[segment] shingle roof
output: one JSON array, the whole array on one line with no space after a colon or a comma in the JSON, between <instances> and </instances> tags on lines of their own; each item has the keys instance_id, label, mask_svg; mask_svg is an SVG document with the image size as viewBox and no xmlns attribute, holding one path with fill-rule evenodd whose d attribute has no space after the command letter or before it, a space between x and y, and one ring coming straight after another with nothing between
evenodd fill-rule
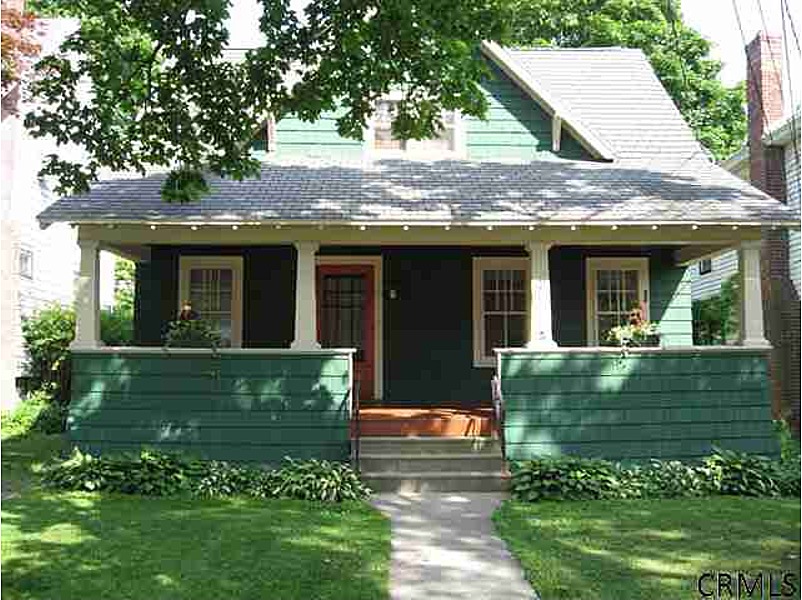
<instances>
[{"instance_id":1,"label":"shingle roof","mask_svg":"<svg viewBox=\"0 0 802 600\"><path fill-rule=\"evenodd\" d=\"M791 210L714 165L700 160L688 161L674 173L652 168L583 161L542 160L526 163L386 160L373 162L338 163L326 162L273 162L264 165L260 178L240 182L211 178L211 193L198 202L184 205L166 203L159 197L164 175L105 181L95 185L89 194L61 200L39 215L43 224L59 221L84 222L248 222L264 220L319 222L511 222L678 222L752 223L785 222L799 219Z\"/></svg>"},{"instance_id":2,"label":"shingle roof","mask_svg":"<svg viewBox=\"0 0 802 600\"><path fill-rule=\"evenodd\" d=\"M610 48L548 49L508 49L508 53L534 80L568 107L574 116L612 147L618 160L641 160L646 157L658 157L668 159L685 159L693 155L704 156L704 151L655 74L645 55L638 49Z\"/></svg>"}]
</instances>

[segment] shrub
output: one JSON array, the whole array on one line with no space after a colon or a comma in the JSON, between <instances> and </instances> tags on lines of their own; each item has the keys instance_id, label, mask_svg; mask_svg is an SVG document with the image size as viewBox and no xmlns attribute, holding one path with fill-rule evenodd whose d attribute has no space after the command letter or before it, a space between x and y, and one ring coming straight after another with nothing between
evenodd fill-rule
<instances>
[{"instance_id":1,"label":"shrub","mask_svg":"<svg viewBox=\"0 0 802 600\"><path fill-rule=\"evenodd\" d=\"M709 471L702 466L686 464L679 461L665 461L653 460L647 468L638 471L638 479L641 484L643 496L656 498L691 497L703 496L713 491Z\"/></svg>"},{"instance_id":2,"label":"shrub","mask_svg":"<svg viewBox=\"0 0 802 600\"><path fill-rule=\"evenodd\" d=\"M203 461L184 456L143 449L136 455L103 456L99 458L75 448L70 457L52 464L43 473L43 483L48 486L66 490L93 491L160 496L183 494L205 497L221 497L242 495L259 498L292 498L330 502L364 499L371 493L348 465L317 460L301 461L288 460L280 469L268 471L252 466L239 465L220 461Z\"/></svg>"},{"instance_id":3,"label":"shrub","mask_svg":"<svg viewBox=\"0 0 802 600\"><path fill-rule=\"evenodd\" d=\"M759 496L777 496L780 492L777 482L779 464L765 457L716 448L714 454L705 459L705 464L710 470L714 488L720 493L726 495Z\"/></svg>"},{"instance_id":4,"label":"shrub","mask_svg":"<svg viewBox=\"0 0 802 600\"><path fill-rule=\"evenodd\" d=\"M551 499L580 500L620 497L622 486L620 469L608 461L570 457L548 458L522 462L513 464L511 488L513 495L518 499L530 502Z\"/></svg>"},{"instance_id":5,"label":"shrub","mask_svg":"<svg viewBox=\"0 0 802 600\"><path fill-rule=\"evenodd\" d=\"M780 447L782 462L794 462L799 463L800 459L800 440L795 438L791 430L789 423L783 419L774 421L775 431Z\"/></svg>"},{"instance_id":6,"label":"shrub","mask_svg":"<svg viewBox=\"0 0 802 600\"><path fill-rule=\"evenodd\" d=\"M37 432L49 434L61 433L65 430L67 411L66 406L53 402L52 398L46 390L40 390L31 393L19 403L11 413L3 413L2 418L2 431L4 436L20 437L32 432Z\"/></svg>"},{"instance_id":7,"label":"shrub","mask_svg":"<svg viewBox=\"0 0 802 600\"><path fill-rule=\"evenodd\" d=\"M695 345L702 345L725 344L730 340L735 339L739 328L738 319L739 293L737 276L733 275L722 284L719 294L705 299L692 301L693 339Z\"/></svg>"},{"instance_id":8,"label":"shrub","mask_svg":"<svg viewBox=\"0 0 802 600\"><path fill-rule=\"evenodd\" d=\"M355 471L345 464L323 460L313 460L300 461L287 459L284 466L270 474L269 485L270 495L277 497L336 502L366 498L370 493Z\"/></svg>"},{"instance_id":9,"label":"shrub","mask_svg":"<svg viewBox=\"0 0 802 600\"><path fill-rule=\"evenodd\" d=\"M177 320L169 323L164 338L165 346L173 347L210 348L215 349L219 347L221 343L221 338L218 332L213 329L208 322L201 319L193 320Z\"/></svg>"},{"instance_id":10,"label":"shrub","mask_svg":"<svg viewBox=\"0 0 802 600\"><path fill-rule=\"evenodd\" d=\"M133 344L134 335L133 312L127 309L118 307L110 309L103 309L100 314L101 338L104 343L109 346L129 346Z\"/></svg>"},{"instance_id":11,"label":"shrub","mask_svg":"<svg viewBox=\"0 0 802 600\"><path fill-rule=\"evenodd\" d=\"M75 335L75 312L71 309L55 304L36 312L32 317L23 320L22 327L25 348L28 358L27 371L32 381L32 389L46 389L54 391L58 401L68 402L68 392L64 383L68 379L69 346Z\"/></svg>"},{"instance_id":12,"label":"shrub","mask_svg":"<svg viewBox=\"0 0 802 600\"><path fill-rule=\"evenodd\" d=\"M660 498L697 497L716 494L771 497L780 496L800 496L800 473L798 461L774 461L765 457L717 449L700 464L655 460L644 466L624 466L604 460L569 457L550 458L518 462L512 465L512 495L519 500L529 502L551 499L562 500L610 499L619 498Z\"/></svg>"}]
</instances>

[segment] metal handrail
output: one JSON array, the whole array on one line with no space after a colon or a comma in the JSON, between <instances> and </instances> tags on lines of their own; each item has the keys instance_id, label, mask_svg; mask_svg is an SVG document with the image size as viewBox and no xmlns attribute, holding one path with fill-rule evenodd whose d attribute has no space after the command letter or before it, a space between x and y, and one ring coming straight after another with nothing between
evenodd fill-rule
<instances>
[{"instance_id":1,"label":"metal handrail","mask_svg":"<svg viewBox=\"0 0 802 600\"><path fill-rule=\"evenodd\" d=\"M350 428L351 430L351 459L352 467L359 472L360 436L360 390L359 381L355 376L352 387L351 418Z\"/></svg>"},{"instance_id":2,"label":"metal handrail","mask_svg":"<svg viewBox=\"0 0 802 600\"><path fill-rule=\"evenodd\" d=\"M491 380L491 394L494 413L494 417L498 431L501 447L502 457L506 461L506 452L504 428L505 410L500 378L496 373Z\"/></svg>"}]
</instances>

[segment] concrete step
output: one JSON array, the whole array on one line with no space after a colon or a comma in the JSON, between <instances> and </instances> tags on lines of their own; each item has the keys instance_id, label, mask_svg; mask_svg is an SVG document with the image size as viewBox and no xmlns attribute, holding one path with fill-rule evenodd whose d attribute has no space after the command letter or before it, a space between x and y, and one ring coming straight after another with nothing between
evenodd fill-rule
<instances>
[{"instance_id":1,"label":"concrete step","mask_svg":"<svg viewBox=\"0 0 802 600\"><path fill-rule=\"evenodd\" d=\"M360 468L362 473L367 474L423 472L427 473L456 472L494 472L499 473L504 471L504 463L500 454L458 454L432 453L424 455L396 454L364 454L360 454Z\"/></svg>"},{"instance_id":2,"label":"concrete step","mask_svg":"<svg viewBox=\"0 0 802 600\"><path fill-rule=\"evenodd\" d=\"M468 454L476 456L494 456L501 457L501 441L493 437L411 437L366 437L360 438L360 455L386 455L427 456L445 454L455 455Z\"/></svg>"},{"instance_id":3,"label":"concrete step","mask_svg":"<svg viewBox=\"0 0 802 600\"><path fill-rule=\"evenodd\" d=\"M446 472L436 473L425 472L415 473L385 473L369 475L363 474L362 478L369 487L376 492L402 492L406 493L429 492L500 492L507 491L509 482L508 478L501 473L497 472L472 471L466 472Z\"/></svg>"}]
</instances>

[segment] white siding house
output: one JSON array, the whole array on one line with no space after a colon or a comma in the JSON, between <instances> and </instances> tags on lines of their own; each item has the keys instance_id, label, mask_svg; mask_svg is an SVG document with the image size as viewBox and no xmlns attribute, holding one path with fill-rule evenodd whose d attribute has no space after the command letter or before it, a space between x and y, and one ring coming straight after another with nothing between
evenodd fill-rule
<instances>
[{"instance_id":1,"label":"white siding house","mask_svg":"<svg viewBox=\"0 0 802 600\"><path fill-rule=\"evenodd\" d=\"M53 140L32 138L23 127L22 120L30 107L21 102L15 115L4 112L2 122L2 189L0 209L0 262L2 266L0 293L0 366L0 407L5 410L12 408L19 400L15 384L16 378L23 374L25 359L21 330L22 320L41 308L52 303L71 305L74 297L74 286L79 260L76 231L64 222L43 230L36 219L36 215L57 199L48 183L38 176L44 156L51 153L65 153L65 148L56 146ZM78 25L72 19L49 19L40 21L42 54L52 51L62 39ZM113 287L113 255L104 260L101 284L105 291Z\"/></svg>"},{"instance_id":2,"label":"white siding house","mask_svg":"<svg viewBox=\"0 0 802 600\"><path fill-rule=\"evenodd\" d=\"M783 147L785 160L786 201L795 211L800 212L800 162L799 158L800 140L800 115L798 110L793 120L789 118L764 137L764 143ZM728 252L711 258L709 266L699 262L692 268L692 300L703 299L717 294L723 282L738 271L737 252ZM802 266L801 260L800 231L790 231L789 236L789 265L792 279L798 294L800 291L800 278ZM721 163L724 168L744 180L749 181L749 154L748 147L744 146L734 155ZM794 133L798 138L794 145Z\"/></svg>"}]
</instances>

